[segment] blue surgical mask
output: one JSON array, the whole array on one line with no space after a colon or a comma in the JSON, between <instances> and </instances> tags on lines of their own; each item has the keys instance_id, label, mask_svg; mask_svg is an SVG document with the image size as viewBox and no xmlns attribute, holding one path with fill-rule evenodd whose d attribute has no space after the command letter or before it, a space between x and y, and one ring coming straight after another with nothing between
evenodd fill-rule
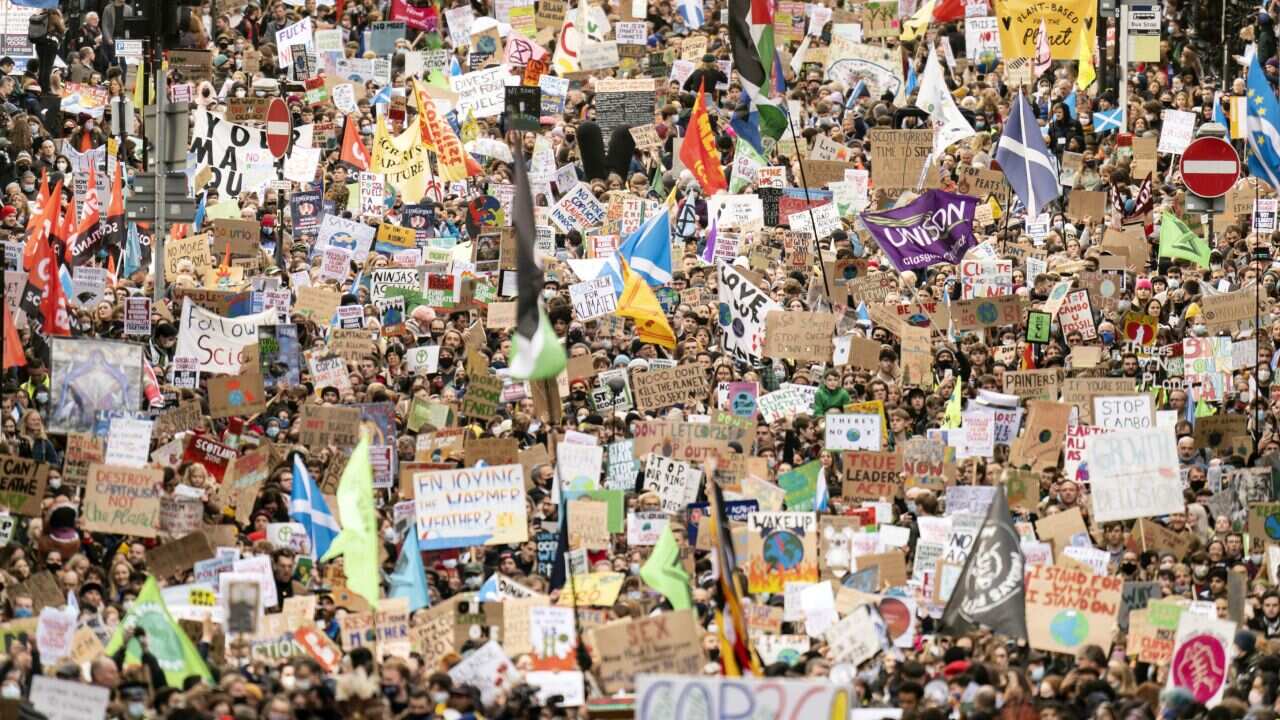
<instances>
[{"instance_id":1,"label":"blue surgical mask","mask_svg":"<svg viewBox=\"0 0 1280 720\"><path fill-rule=\"evenodd\" d=\"M33 616L33 611L29 608L21 607L14 610L14 616L17 618L28 618Z\"/></svg>"},{"instance_id":2,"label":"blue surgical mask","mask_svg":"<svg viewBox=\"0 0 1280 720\"><path fill-rule=\"evenodd\" d=\"M275 426L269 426L266 430L266 435L273 439L279 435L280 429Z\"/></svg>"},{"instance_id":3,"label":"blue surgical mask","mask_svg":"<svg viewBox=\"0 0 1280 720\"><path fill-rule=\"evenodd\" d=\"M1115 339L1115 333L1108 331L1103 332L1099 333L1102 344L1109 345L1113 343Z\"/></svg>"}]
</instances>

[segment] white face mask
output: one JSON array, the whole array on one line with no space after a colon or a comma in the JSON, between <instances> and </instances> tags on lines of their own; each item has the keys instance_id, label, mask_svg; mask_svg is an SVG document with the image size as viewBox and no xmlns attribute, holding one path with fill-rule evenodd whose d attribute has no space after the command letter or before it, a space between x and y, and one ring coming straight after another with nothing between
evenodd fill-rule
<instances>
[{"instance_id":1,"label":"white face mask","mask_svg":"<svg viewBox=\"0 0 1280 720\"><path fill-rule=\"evenodd\" d=\"M7 684L0 688L0 697L7 699L16 699L21 697L21 690L17 685Z\"/></svg>"},{"instance_id":2,"label":"white face mask","mask_svg":"<svg viewBox=\"0 0 1280 720\"><path fill-rule=\"evenodd\" d=\"M441 704L447 702L449 695L447 691L439 691L430 693L432 701L437 704Z\"/></svg>"}]
</instances>

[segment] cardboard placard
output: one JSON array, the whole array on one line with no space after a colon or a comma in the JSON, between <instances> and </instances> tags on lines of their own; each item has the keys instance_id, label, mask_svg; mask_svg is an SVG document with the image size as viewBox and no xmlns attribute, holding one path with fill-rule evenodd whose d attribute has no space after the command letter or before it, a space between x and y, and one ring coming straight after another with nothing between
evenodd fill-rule
<instances>
[{"instance_id":1,"label":"cardboard placard","mask_svg":"<svg viewBox=\"0 0 1280 720\"><path fill-rule=\"evenodd\" d=\"M634 690L634 680L639 673L654 672L694 675L699 673L706 659L700 639L702 634L693 611L688 609L625 621L614 622L591 631L591 638L598 660L593 670L605 691L609 693Z\"/></svg>"},{"instance_id":2,"label":"cardboard placard","mask_svg":"<svg viewBox=\"0 0 1280 720\"><path fill-rule=\"evenodd\" d=\"M262 375L255 369L251 371L244 371L238 376L223 375L210 377L208 381L208 393L211 417L216 419L236 416L248 418L265 411L267 398L263 385Z\"/></svg>"},{"instance_id":3,"label":"cardboard placard","mask_svg":"<svg viewBox=\"0 0 1280 720\"><path fill-rule=\"evenodd\" d=\"M1117 576L1097 575L1055 566L1036 566L1028 569L1026 577L1026 616L1030 647L1043 651L1072 654L1086 645L1099 645L1108 655L1122 599L1123 578Z\"/></svg>"},{"instance_id":4,"label":"cardboard placard","mask_svg":"<svg viewBox=\"0 0 1280 720\"><path fill-rule=\"evenodd\" d=\"M95 464L90 467L84 502L84 528L92 532L104 532L148 538L156 537L159 524L160 494L163 486L164 472L155 468L133 468Z\"/></svg>"},{"instance_id":5,"label":"cardboard placard","mask_svg":"<svg viewBox=\"0 0 1280 720\"><path fill-rule=\"evenodd\" d=\"M835 331L836 319L831 312L775 311L767 314L764 350L765 355L807 362L827 363L831 361L833 350L832 337Z\"/></svg>"},{"instance_id":6,"label":"cardboard placard","mask_svg":"<svg viewBox=\"0 0 1280 720\"><path fill-rule=\"evenodd\" d=\"M634 383L633 388L636 408L640 410L653 410L679 404L692 404L706 400L709 390L708 380L703 366L695 363L666 368L650 370L639 376L642 381Z\"/></svg>"},{"instance_id":7,"label":"cardboard placard","mask_svg":"<svg viewBox=\"0 0 1280 720\"><path fill-rule=\"evenodd\" d=\"M9 455L0 455L0 506L14 513L31 517L39 516L41 512L41 502L45 494L50 466L32 459Z\"/></svg>"}]
</instances>

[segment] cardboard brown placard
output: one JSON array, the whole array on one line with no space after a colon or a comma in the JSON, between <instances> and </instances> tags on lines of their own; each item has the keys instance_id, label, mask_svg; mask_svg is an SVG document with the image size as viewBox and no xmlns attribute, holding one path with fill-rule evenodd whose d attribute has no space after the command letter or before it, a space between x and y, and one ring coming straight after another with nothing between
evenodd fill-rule
<instances>
[{"instance_id":1,"label":"cardboard brown placard","mask_svg":"<svg viewBox=\"0 0 1280 720\"><path fill-rule=\"evenodd\" d=\"M292 312L307 317L320 326L326 326L330 324L337 309L341 302L341 296L338 292L319 286L310 286L295 288L296 298Z\"/></svg>"},{"instance_id":2,"label":"cardboard brown placard","mask_svg":"<svg viewBox=\"0 0 1280 720\"><path fill-rule=\"evenodd\" d=\"M170 436L199 427L203 417L201 402L194 400L182 400L177 407L166 410L157 417L153 432L156 437Z\"/></svg>"},{"instance_id":3,"label":"cardboard brown placard","mask_svg":"<svg viewBox=\"0 0 1280 720\"><path fill-rule=\"evenodd\" d=\"M1070 416L1071 406L1064 403L1040 400L1027 401L1028 413L1025 430L1011 446L1011 458L1017 458L1018 464L1030 465L1033 471L1038 472L1050 467L1056 467L1059 456L1065 444L1067 426Z\"/></svg>"},{"instance_id":4,"label":"cardboard brown placard","mask_svg":"<svg viewBox=\"0 0 1280 720\"><path fill-rule=\"evenodd\" d=\"M179 273L179 263L184 259L190 260L196 273L201 273L207 268L212 266L213 260L209 245L209 234L202 233L177 239L169 238L165 244L165 270L167 277L176 277Z\"/></svg>"},{"instance_id":5,"label":"cardboard brown placard","mask_svg":"<svg viewBox=\"0 0 1280 720\"><path fill-rule=\"evenodd\" d=\"M874 372L878 370L880 353L883 348L882 343L872 339L860 337L853 337L850 341L849 365L853 367Z\"/></svg>"},{"instance_id":6,"label":"cardboard brown placard","mask_svg":"<svg viewBox=\"0 0 1280 720\"><path fill-rule=\"evenodd\" d=\"M641 672L656 672L686 674L698 674L705 662L699 627L692 610L686 609L637 619L614 622L593 630L591 639L597 661L592 670L607 693L634 690L634 678Z\"/></svg>"},{"instance_id":7,"label":"cardboard brown placard","mask_svg":"<svg viewBox=\"0 0 1280 720\"><path fill-rule=\"evenodd\" d=\"M1098 220L1106 217L1107 207L1107 191L1090 191L1075 189L1071 191L1067 215L1074 221L1082 222L1087 218Z\"/></svg>"},{"instance_id":8,"label":"cardboard brown placard","mask_svg":"<svg viewBox=\"0 0 1280 720\"><path fill-rule=\"evenodd\" d=\"M486 318L488 327L496 329L507 329L514 328L516 324L516 302L492 302L488 304Z\"/></svg>"},{"instance_id":9,"label":"cardboard brown placard","mask_svg":"<svg viewBox=\"0 0 1280 720\"><path fill-rule=\"evenodd\" d=\"M300 433L300 440L304 446L317 450L331 445L343 449L354 448L359 440L358 432L360 419L360 412L358 408L330 405L307 404L302 407Z\"/></svg>"},{"instance_id":10,"label":"cardboard brown placard","mask_svg":"<svg viewBox=\"0 0 1280 720\"><path fill-rule=\"evenodd\" d=\"M833 350L832 339L836 325L836 316L829 312L816 312L775 310L766 316L764 352L766 356L820 363L830 362Z\"/></svg>"},{"instance_id":11,"label":"cardboard brown placard","mask_svg":"<svg viewBox=\"0 0 1280 720\"><path fill-rule=\"evenodd\" d=\"M212 80L212 72L213 52L204 50L171 50L168 54L169 66L170 70L180 72L185 79L191 81Z\"/></svg>"},{"instance_id":12,"label":"cardboard brown placard","mask_svg":"<svg viewBox=\"0 0 1280 720\"><path fill-rule=\"evenodd\" d=\"M258 255L261 249L261 225L258 221L220 218L212 221L212 246L222 256L229 244L231 256L251 257Z\"/></svg>"},{"instance_id":13,"label":"cardboard brown placard","mask_svg":"<svg viewBox=\"0 0 1280 720\"><path fill-rule=\"evenodd\" d=\"M50 466L32 459L11 455L0 455L0 506L14 513L34 517L41 514L41 502L45 494Z\"/></svg>"},{"instance_id":14,"label":"cardboard brown placard","mask_svg":"<svg viewBox=\"0 0 1280 720\"><path fill-rule=\"evenodd\" d=\"M227 100L227 109L225 113L225 120L235 123L256 122L265 122L267 109L270 103L270 98L253 96L240 98L230 96Z\"/></svg>"},{"instance_id":15,"label":"cardboard brown placard","mask_svg":"<svg viewBox=\"0 0 1280 720\"><path fill-rule=\"evenodd\" d=\"M164 477L163 471L157 468L134 468L97 464L90 466L83 507L84 528L92 532L102 532L152 538L157 536L160 499Z\"/></svg>"},{"instance_id":16,"label":"cardboard brown placard","mask_svg":"<svg viewBox=\"0 0 1280 720\"><path fill-rule=\"evenodd\" d=\"M692 404L706 400L709 392L709 383L703 366L696 364L687 364L647 371L637 376L638 380L632 384L636 408L643 411L659 409L678 404Z\"/></svg>"},{"instance_id":17,"label":"cardboard brown placard","mask_svg":"<svg viewBox=\"0 0 1280 720\"><path fill-rule=\"evenodd\" d=\"M1053 543L1056 557L1063 549L1071 544L1071 538L1076 535L1082 533L1088 534L1080 509L1074 506L1068 510L1045 516L1038 520L1035 524L1036 533L1040 540Z\"/></svg>"},{"instance_id":18,"label":"cardboard brown placard","mask_svg":"<svg viewBox=\"0 0 1280 720\"><path fill-rule=\"evenodd\" d=\"M243 371L237 376L224 375L209 377L208 382L208 391L211 417L216 419L237 416L248 418L265 411L267 398L260 373L256 369L249 371Z\"/></svg>"},{"instance_id":19,"label":"cardboard brown placard","mask_svg":"<svg viewBox=\"0 0 1280 720\"><path fill-rule=\"evenodd\" d=\"M10 597L19 596L31 596L34 606L34 612L38 615L44 607L60 607L66 603L66 596L61 592L57 579L51 571L45 570L33 574L24 581L19 583L9 591Z\"/></svg>"},{"instance_id":20,"label":"cardboard brown placard","mask_svg":"<svg viewBox=\"0 0 1280 720\"><path fill-rule=\"evenodd\" d=\"M63 477L64 484L74 487L82 487L87 480L89 466L94 463L100 463L105 462L105 439L88 433L68 433L66 450L64 454Z\"/></svg>"},{"instance_id":21,"label":"cardboard brown placard","mask_svg":"<svg viewBox=\"0 0 1280 720\"><path fill-rule=\"evenodd\" d=\"M933 130L893 130L876 128L868 131L872 159L871 182L876 189L892 193L916 187L923 167L932 150ZM937 180L937 172L930 174Z\"/></svg>"},{"instance_id":22,"label":"cardboard brown placard","mask_svg":"<svg viewBox=\"0 0 1280 720\"><path fill-rule=\"evenodd\" d=\"M474 467L476 463L482 460L490 466L518 464L520 452L518 442L513 438L473 438L468 434L464 443L465 466Z\"/></svg>"},{"instance_id":23,"label":"cardboard brown placard","mask_svg":"<svg viewBox=\"0 0 1280 720\"><path fill-rule=\"evenodd\" d=\"M887 582L889 587L898 587L906 584L908 576L906 567L905 556L901 550L890 550L884 553L863 555L854 558L854 571L862 570L871 567L878 567L882 584Z\"/></svg>"},{"instance_id":24,"label":"cardboard brown placard","mask_svg":"<svg viewBox=\"0 0 1280 720\"><path fill-rule=\"evenodd\" d=\"M192 568L196 562L214 557L216 545L204 531L189 534L181 538L164 543L147 551L147 562L149 570L159 578L167 578Z\"/></svg>"},{"instance_id":25,"label":"cardboard brown placard","mask_svg":"<svg viewBox=\"0 0 1280 720\"><path fill-rule=\"evenodd\" d=\"M583 498L569 501L569 549L606 550L610 548L610 535L608 529L608 503Z\"/></svg>"}]
</instances>

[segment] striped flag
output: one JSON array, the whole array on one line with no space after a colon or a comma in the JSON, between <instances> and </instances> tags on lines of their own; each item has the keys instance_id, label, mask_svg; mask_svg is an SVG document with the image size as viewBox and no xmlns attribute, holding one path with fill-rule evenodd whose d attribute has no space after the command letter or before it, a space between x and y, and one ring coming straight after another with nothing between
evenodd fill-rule
<instances>
[{"instance_id":1,"label":"striped flag","mask_svg":"<svg viewBox=\"0 0 1280 720\"><path fill-rule=\"evenodd\" d=\"M734 66L751 101L751 112L759 114L761 133L777 140L788 125L784 110L769 100L766 93L771 83L770 75L774 72L776 51L773 33L773 11L769 0L730 0L729 9L730 41Z\"/></svg>"},{"instance_id":2,"label":"striped flag","mask_svg":"<svg viewBox=\"0 0 1280 720\"><path fill-rule=\"evenodd\" d=\"M531 192L522 147L516 147L514 160L516 181L512 224L516 233L518 291L516 332L512 339L509 363L511 376L518 380L555 378L567 363L565 351L540 303L543 274L534 253L536 230Z\"/></svg>"},{"instance_id":3,"label":"striped flag","mask_svg":"<svg viewBox=\"0 0 1280 720\"><path fill-rule=\"evenodd\" d=\"M734 549L722 492L719 484L712 480L707 483L711 510L713 551L718 571L722 607L716 609L716 623L720 646L720 658L724 674L728 676L761 675L762 671L758 657L751 647L745 617L742 606L742 583L737 573L738 563Z\"/></svg>"}]
</instances>

